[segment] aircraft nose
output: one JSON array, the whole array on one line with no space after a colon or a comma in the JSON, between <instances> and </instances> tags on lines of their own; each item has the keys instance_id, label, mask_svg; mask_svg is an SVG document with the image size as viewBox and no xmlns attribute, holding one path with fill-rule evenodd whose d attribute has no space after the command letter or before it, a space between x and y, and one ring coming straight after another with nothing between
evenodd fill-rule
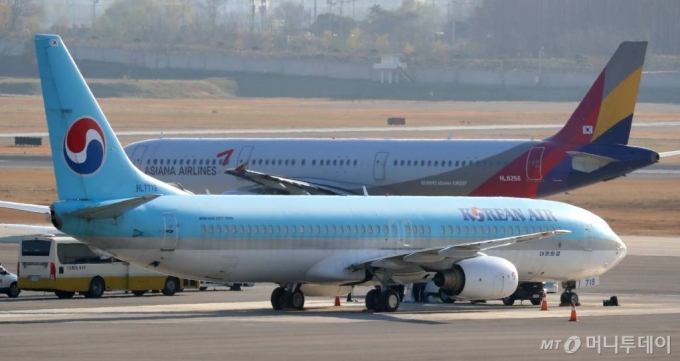
<instances>
[{"instance_id":1,"label":"aircraft nose","mask_svg":"<svg viewBox=\"0 0 680 361\"><path fill-rule=\"evenodd\" d=\"M611 266L612 267L619 263L626 255L627 253L627 248L625 244L618 236L614 235L614 238L611 240L615 242L616 250L616 252L615 259Z\"/></svg>"}]
</instances>

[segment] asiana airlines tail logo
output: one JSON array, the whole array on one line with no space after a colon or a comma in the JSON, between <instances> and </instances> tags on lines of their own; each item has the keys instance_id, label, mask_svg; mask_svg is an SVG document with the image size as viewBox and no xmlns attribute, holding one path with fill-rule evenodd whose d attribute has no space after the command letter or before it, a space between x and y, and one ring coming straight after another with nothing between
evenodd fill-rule
<instances>
[{"instance_id":1,"label":"asiana airlines tail logo","mask_svg":"<svg viewBox=\"0 0 680 361\"><path fill-rule=\"evenodd\" d=\"M461 213L464 221L478 222L501 221L547 221L558 222L558 220L553 213L552 210L546 209L532 209L510 208L485 208L471 207L469 208L458 208Z\"/></svg>"}]
</instances>

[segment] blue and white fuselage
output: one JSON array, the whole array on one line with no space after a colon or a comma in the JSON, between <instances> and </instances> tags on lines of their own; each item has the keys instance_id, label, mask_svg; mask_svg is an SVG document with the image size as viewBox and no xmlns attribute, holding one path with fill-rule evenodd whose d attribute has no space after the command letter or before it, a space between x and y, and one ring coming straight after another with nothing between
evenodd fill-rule
<instances>
[{"instance_id":1,"label":"blue and white fuselage","mask_svg":"<svg viewBox=\"0 0 680 361\"><path fill-rule=\"evenodd\" d=\"M115 221L108 220L90 221L77 217L63 220L62 231L123 258L144 265L156 264L159 271L190 278L219 279L224 281L345 283L358 282L366 276L360 271L350 272L347 266L366 260L397 253L560 229L571 230L569 234L487 250L484 254L502 257L516 265L520 281L571 280L601 275L619 262L625 254L625 245L601 218L583 209L558 202L505 198L455 197L387 197L215 196L162 196L127 212ZM88 202L60 202L52 205L57 214L94 205ZM449 268L456 258L430 266L430 271ZM409 278L423 278L427 272L421 270L406 269Z\"/></svg>"}]
</instances>

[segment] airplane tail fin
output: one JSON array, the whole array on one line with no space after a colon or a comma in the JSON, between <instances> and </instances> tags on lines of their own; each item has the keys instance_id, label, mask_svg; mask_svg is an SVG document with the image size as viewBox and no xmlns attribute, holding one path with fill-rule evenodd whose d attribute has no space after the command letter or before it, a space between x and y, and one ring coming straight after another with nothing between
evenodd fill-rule
<instances>
[{"instance_id":1,"label":"airplane tail fin","mask_svg":"<svg viewBox=\"0 0 680 361\"><path fill-rule=\"evenodd\" d=\"M556 134L548 139L556 141L577 144L597 143L602 144L627 144L629 139L635 105L638 93L647 44L646 40L641 42L623 42L609 61L574 112L565 126Z\"/></svg>"},{"instance_id":2,"label":"airplane tail fin","mask_svg":"<svg viewBox=\"0 0 680 361\"><path fill-rule=\"evenodd\" d=\"M137 170L129 160L71 56L58 35L35 35L35 46L41 83L57 186L57 192L60 200L100 200L139 197L149 194L183 194L180 190L152 178Z\"/></svg>"}]
</instances>

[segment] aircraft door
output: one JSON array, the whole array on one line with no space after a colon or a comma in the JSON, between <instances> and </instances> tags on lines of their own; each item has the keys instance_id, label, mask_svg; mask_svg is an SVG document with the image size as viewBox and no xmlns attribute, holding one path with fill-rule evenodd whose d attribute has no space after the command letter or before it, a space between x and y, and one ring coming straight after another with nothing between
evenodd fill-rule
<instances>
[{"instance_id":1,"label":"aircraft door","mask_svg":"<svg viewBox=\"0 0 680 361\"><path fill-rule=\"evenodd\" d=\"M588 252L592 252L593 251L592 238L592 233L593 225L589 224L584 227L584 236L582 241L584 250Z\"/></svg>"},{"instance_id":2,"label":"aircraft door","mask_svg":"<svg viewBox=\"0 0 680 361\"><path fill-rule=\"evenodd\" d=\"M139 169L143 171L142 162L146 149L148 148L145 146L137 146L134 151L132 157L133 164Z\"/></svg>"},{"instance_id":3,"label":"aircraft door","mask_svg":"<svg viewBox=\"0 0 680 361\"><path fill-rule=\"evenodd\" d=\"M388 153L384 152L380 152L376 154L374 161L374 180L385 180L386 173L385 171L386 165L386 161Z\"/></svg>"},{"instance_id":4,"label":"aircraft door","mask_svg":"<svg viewBox=\"0 0 680 361\"><path fill-rule=\"evenodd\" d=\"M533 147L529 152L527 158L527 180L532 181L540 181L543 179L542 168L542 158L546 147Z\"/></svg>"},{"instance_id":5,"label":"aircraft door","mask_svg":"<svg viewBox=\"0 0 680 361\"><path fill-rule=\"evenodd\" d=\"M164 237L162 246L160 251L174 251L177 245L179 235L177 221L175 215L172 213L163 213L164 231Z\"/></svg>"},{"instance_id":6,"label":"aircraft door","mask_svg":"<svg viewBox=\"0 0 680 361\"><path fill-rule=\"evenodd\" d=\"M250 158L253 148L253 146L246 146L241 148L238 158L238 162L236 166L237 167L249 162Z\"/></svg>"}]
</instances>

